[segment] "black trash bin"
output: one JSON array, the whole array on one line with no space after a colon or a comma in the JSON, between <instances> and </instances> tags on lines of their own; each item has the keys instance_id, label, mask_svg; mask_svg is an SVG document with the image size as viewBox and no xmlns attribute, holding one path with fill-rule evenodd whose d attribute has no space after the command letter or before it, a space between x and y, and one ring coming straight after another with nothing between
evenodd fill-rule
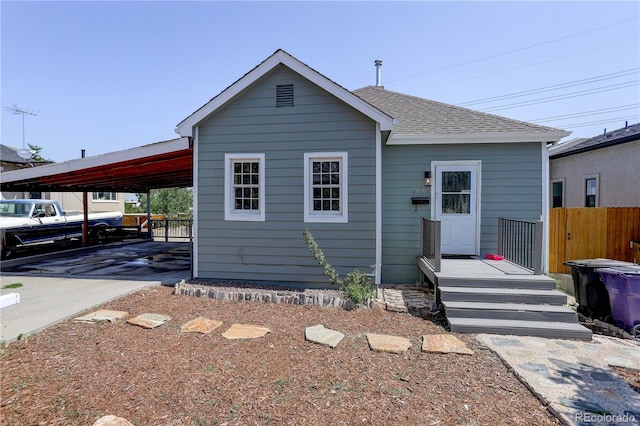
<instances>
[{"instance_id":1,"label":"black trash bin","mask_svg":"<svg viewBox=\"0 0 640 426\"><path fill-rule=\"evenodd\" d=\"M611 315L611 309L609 295L604 283L595 269L600 268L607 268L633 265L632 263L609 259L598 258L594 259L571 260L563 263L566 266L571 267L575 298L578 305L578 312L593 318L604 319Z\"/></svg>"}]
</instances>

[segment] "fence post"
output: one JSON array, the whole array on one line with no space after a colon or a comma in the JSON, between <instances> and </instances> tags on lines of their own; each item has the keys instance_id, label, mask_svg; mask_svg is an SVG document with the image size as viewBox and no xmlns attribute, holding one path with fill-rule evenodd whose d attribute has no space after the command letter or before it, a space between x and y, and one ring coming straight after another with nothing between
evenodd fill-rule
<instances>
[{"instance_id":1,"label":"fence post","mask_svg":"<svg viewBox=\"0 0 640 426\"><path fill-rule=\"evenodd\" d=\"M543 221L535 221L535 259L534 274L538 275L542 274L542 261L543 255L542 257L543 241Z\"/></svg>"},{"instance_id":2,"label":"fence post","mask_svg":"<svg viewBox=\"0 0 640 426\"><path fill-rule=\"evenodd\" d=\"M168 242L169 232L169 219L167 218L165 218L165 242Z\"/></svg>"}]
</instances>

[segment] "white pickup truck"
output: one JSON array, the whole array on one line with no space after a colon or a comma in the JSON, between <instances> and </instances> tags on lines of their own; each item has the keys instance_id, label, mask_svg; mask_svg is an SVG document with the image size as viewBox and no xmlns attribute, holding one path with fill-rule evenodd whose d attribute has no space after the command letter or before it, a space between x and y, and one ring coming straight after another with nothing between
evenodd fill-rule
<instances>
[{"instance_id":1,"label":"white pickup truck","mask_svg":"<svg viewBox=\"0 0 640 426\"><path fill-rule=\"evenodd\" d=\"M2 247L2 258L7 258L18 249L43 244L68 242L74 239L81 239L83 235L83 229L84 215L78 212L71 213L63 211L58 202L51 200L25 199L15 199L11 200L0 200L0 228ZM105 239L109 230L122 225L122 213L118 212L106 212L88 214L89 239L100 242Z\"/></svg>"}]
</instances>

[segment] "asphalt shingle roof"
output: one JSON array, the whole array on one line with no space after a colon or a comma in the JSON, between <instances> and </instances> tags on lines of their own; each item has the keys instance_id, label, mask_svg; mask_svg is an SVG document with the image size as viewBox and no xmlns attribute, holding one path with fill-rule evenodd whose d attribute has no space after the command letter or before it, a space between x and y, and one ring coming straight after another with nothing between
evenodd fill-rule
<instances>
[{"instance_id":1,"label":"asphalt shingle roof","mask_svg":"<svg viewBox=\"0 0 640 426\"><path fill-rule=\"evenodd\" d=\"M6 162L13 163L26 164L27 161L19 156L16 149L7 146L0 143L0 157L1 161Z\"/></svg>"},{"instance_id":2,"label":"asphalt shingle roof","mask_svg":"<svg viewBox=\"0 0 640 426\"><path fill-rule=\"evenodd\" d=\"M550 158L561 157L576 153L589 151L604 147L635 140L640 140L640 123L632 125L599 135L591 138L568 142L559 144L550 149Z\"/></svg>"},{"instance_id":3,"label":"asphalt shingle roof","mask_svg":"<svg viewBox=\"0 0 640 426\"><path fill-rule=\"evenodd\" d=\"M413 135L428 135L502 133L536 133L563 132L561 130L476 111L387 90L378 86L368 86L351 92L400 122L394 126L394 134Z\"/></svg>"}]
</instances>

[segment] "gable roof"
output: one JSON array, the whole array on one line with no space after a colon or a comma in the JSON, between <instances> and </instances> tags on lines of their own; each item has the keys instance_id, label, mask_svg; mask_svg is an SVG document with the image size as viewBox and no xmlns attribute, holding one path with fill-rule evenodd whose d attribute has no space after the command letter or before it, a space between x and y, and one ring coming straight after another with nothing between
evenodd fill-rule
<instances>
[{"instance_id":1,"label":"gable roof","mask_svg":"<svg viewBox=\"0 0 640 426\"><path fill-rule=\"evenodd\" d=\"M295 58L280 48L261 63L178 124L175 131L180 135L189 137L193 135L193 128L230 100L275 68L281 64L296 72L380 124L381 130L393 130L393 119L386 114L326 77Z\"/></svg>"},{"instance_id":2,"label":"gable roof","mask_svg":"<svg viewBox=\"0 0 640 426\"><path fill-rule=\"evenodd\" d=\"M570 132L511 119L455 106L387 90L380 86L368 86L352 92L396 120L393 139L407 143L429 143L458 142L462 143L485 142L522 142L557 141L570 134Z\"/></svg>"},{"instance_id":3,"label":"gable roof","mask_svg":"<svg viewBox=\"0 0 640 426\"><path fill-rule=\"evenodd\" d=\"M640 140L640 123L635 124L590 138L558 144L549 149L550 158L559 158L571 155L594 150L610 146L638 140Z\"/></svg>"}]
</instances>

